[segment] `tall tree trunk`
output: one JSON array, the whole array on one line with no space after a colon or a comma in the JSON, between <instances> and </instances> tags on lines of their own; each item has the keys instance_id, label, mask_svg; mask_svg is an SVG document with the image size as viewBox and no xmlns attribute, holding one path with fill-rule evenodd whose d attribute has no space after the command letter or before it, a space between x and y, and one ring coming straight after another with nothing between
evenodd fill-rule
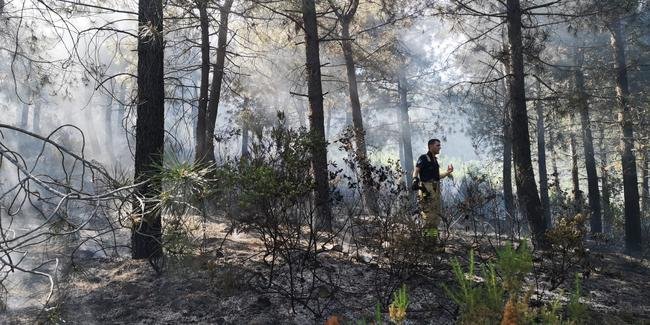
<instances>
[{"instance_id":1,"label":"tall tree trunk","mask_svg":"<svg viewBox=\"0 0 650 325\"><path fill-rule=\"evenodd\" d=\"M399 155L402 168L403 168L405 159L404 150L404 144L400 135L399 137L398 144Z\"/></svg>"},{"instance_id":2,"label":"tall tree trunk","mask_svg":"<svg viewBox=\"0 0 650 325\"><path fill-rule=\"evenodd\" d=\"M554 187L557 194L558 195L562 194L561 193L561 188L560 184L559 171L557 165L557 153L555 149L553 134L552 132L549 132L549 149L551 153L551 161L553 172L552 174L554 178L553 188Z\"/></svg>"},{"instance_id":3,"label":"tall tree trunk","mask_svg":"<svg viewBox=\"0 0 650 325\"><path fill-rule=\"evenodd\" d=\"M308 78L308 93L310 113L309 117L310 123L310 131L313 143L312 156L312 168L316 184L316 199L318 223L318 228L329 230L332 228L332 220L331 211L329 203L329 186L327 158L327 143L325 139L323 101L323 97L321 79L319 43L317 19L315 4L315 0L302 0L302 11L305 33L306 67Z\"/></svg>"},{"instance_id":4,"label":"tall tree trunk","mask_svg":"<svg viewBox=\"0 0 650 325\"><path fill-rule=\"evenodd\" d=\"M604 132L604 126L601 126L600 131L599 141L600 161L602 192L603 221L604 228L604 232L611 235L613 226L613 217L612 212L610 206L610 198L611 194L609 182L608 177L608 164L607 151Z\"/></svg>"},{"instance_id":5,"label":"tall tree trunk","mask_svg":"<svg viewBox=\"0 0 650 325\"><path fill-rule=\"evenodd\" d=\"M34 99L33 102L33 111L32 122L33 132L39 134L41 131L41 112L42 110L41 105L38 101Z\"/></svg>"},{"instance_id":6,"label":"tall tree trunk","mask_svg":"<svg viewBox=\"0 0 650 325\"><path fill-rule=\"evenodd\" d=\"M113 98L110 94L107 99L107 103L104 114L104 127L105 137L103 142L105 142L108 153L108 162L112 162L115 161L114 146L113 125L114 124L113 119L113 110L114 102Z\"/></svg>"},{"instance_id":7,"label":"tall tree trunk","mask_svg":"<svg viewBox=\"0 0 650 325\"><path fill-rule=\"evenodd\" d=\"M402 163L404 169L406 173L406 184L407 188L410 188L412 183L412 175L414 167L413 164L413 156L411 138L411 129L408 108L409 107L407 99L408 91L408 85L403 67L399 73L398 85L400 116L400 126L401 140L403 145L404 159Z\"/></svg>"},{"instance_id":8,"label":"tall tree trunk","mask_svg":"<svg viewBox=\"0 0 650 325\"><path fill-rule=\"evenodd\" d=\"M293 103L298 117L299 126L302 127L306 127L305 116L304 107L302 103L303 102L299 100Z\"/></svg>"},{"instance_id":9,"label":"tall tree trunk","mask_svg":"<svg viewBox=\"0 0 650 325\"><path fill-rule=\"evenodd\" d=\"M326 112L326 122L325 139L328 140L330 136L331 132L331 126L332 116L334 112L335 107L330 107Z\"/></svg>"},{"instance_id":10,"label":"tall tree trunk","mask_svg":"<svg viewBox=\"0 0 650 325\"><path fill-rule=\"evenodd\" d=\"M550 228L552 224L550 206L550 202L548 188L548 177L546 161L546 143L545 134L544 111L543 105L540 100L537 100L535 106L537 117L537 133L538 155L538 162L540 190L540 197L545 224L547 228ZM537 93L538 97L541 97L541 91L539 81L537 84Z\"/></svg>"},{"instance_id":11,"label":"tall tree trunk","mask_svg":"<svg viewBox=\"0 0 650 325\"><path fill-rule=\"evenodd\" d=\"M628 102L630 94L628 84L627 71L625 53L625 46L624 27L620 21L616 21L609 27L611 32L611 44L614 51L614 55L616 64L616 95L620 111L620 115L622 135L622 145L623 149L622 156L623 180L624 190L624 205L626 244L626 251L629 253L639 252L641 249L641 230L638 187L636 164L636 160L634 152L634 140L632 114L630 106Z\"/></svg>"},{"instance_id":12,"label":"tall tree trunk","mask_svg":"<svg viewBox=\"0 0 650 325\"><path fill-rule=\"evenodd\" d=\"M587 171L588 191L589 204L591 216L591 230L592 234L598 233L602 232L601 207L600 202L600 196L594 151L593 138L591 128L591 123L589 115L589 107L587 95L584 84L584 76L580 67L575 72L575 77L581 121L582 136L586 170ZM578 62L582 63L582 53L579 54Z\"/></svg>"},{"instance_id":13,"label":"tall tree trunk","mask_svg":"<svg viewBox=\"0 0 650 325\"><path fill-rule=\"evenodd\" d=\"M522 13L519 0L507 0L508 37L510 48L510 62L512 74L509 79L509 83L513 136L513 155L515 167L515 179L517 186L517 195L520 207L527 217L535 246L542 248L549 247L545 235L546 225L543 218L541 203L538 193L531 159L530 140L525 94L525 83L521 17Z\"/></svg>"},{"instance_id":14,"label":"tall tree trunk","mask_svg":"<svg viewBox=\"0 0 650 325\"><path fill-rule=\"evenodd\" d=\"M249 130L248 128L245 124L242 128L242 132L241 153L241 158L245 158L250 156L249 149L249 140L250 142Z\"/></svg>"},{"instance_id":15,"label":"tall tree trunk","mask_svg":"<svg viewBox=\"0 0 650 325\"><path fill-rule=\"evenodd\" d=\"M206 144L208 140L212 141L212 136L208 137L206 129L207 121L207 115L210 63L209 19L207 9L207 0L198 0L197 4L199 15L201 38L201 76L199 98L197 112L197 120L195 132L195 162L199 163L203 163L206 158Z\"/></svg>"},{"instance_id":16,"label":"tall tree trunk","mask_svg":"<svg viewBox=\"0 0 650 325\"><path fill-rule=\"evenodd\" d=\"M511 136L510 123L504 124L503 155L503 168L502 168L504 199L505 208L509 218L515 218L516 214L514 202L514 197L512 183L512 141Z\"/></svg>"},{"instance_id":17,"label":"tall tree trunk","mask_svg":"<svg viewBox=\"0 0 650 325\"><path fill-rule=\"evenodd\" d=\"M113 125L114 127L113 131L115 135L120 135L120 137L125 134L125 129L124 125L126 125L125 116L126 108L129 104L127 102L127 94L125 90L122 90L119 92L120 96L120 101L117 108L117 116L116 121ZM130 97L128 99L130 102Z\"/></svg>"},{"instance_id":18,"label":"tall tree trunk","mask_svg":"<svg viewBox=\"0 0 650 325\"><path fill-rule=\"evenodd\" d=\"M502 105L503 109L503 158L502 173L503 181L504 203L507 214L507 218L511 221L510 225L512 230L514 231L516 214L512 183L512 132L510 111L509 102L506 95L508 92L506 83L502 81L501 86L505 99ZM510 73L509 63L504 61L505 75L509 75Z\"/></svg>"},{"instance_id":19,"label":"tall tree trunk","mask_svg":"<svg viewBox=\"0 0 650 325\"><path fill-rule=\"evenodd\" d=\"M214 144L214 134L216 126L216 122L220 100L222 82L223 80L228 41L227 37L228 33L229 16L231 9L234 0L225 0L220 9L220 22L218 32L217 54L216 61L213 70L213 75L207 111L207 121L205 137L206 141L205 151L206 163L215 163Z\"/></svg>"},{"instance_id":20,"label":"tall tree trunk","mask_svg":"<svg viewBox=\"0 0 650 325\"><path fill-rule=\"evenodd\" d=\"M21 112L21 118L19 122L20 129L21 128L27 130L28 121L30 105L27 103L23 103L23 108Z\"/></svg>"},{"instance_id":21,"label":"tall tree trunk","mask_svg":"<svg viewBox=\"0 0 650 325\"><path fill-rule=\"evenodd\" d=\"M138 15L139 24L138 53L138 76L137 81L138 87L136 133L135 162L135 182L147 182L136 189L137 196L143 200L142 207L137 200L134 206L134 215L139 218L135 220L132 230L132 258L139 259L162 256L162 247L161 243L162 229L160 210L155 208L155 198L162 189L161 181L156 176L158 166L162 166L164 149L164 91L163 58L164 49L163 30L163 8L161 0L140 0Z\"/></svg>"},{"instance_id":22,"label":"tall tree trunk","mask_svg":"<svg viewBox=\"0 0 650 325\"><path fill-rule=\"evenodd\" d=\"M570 151L572 163L572 169L571 169L573 189L572 191L573 195L573 201L574 213L580 213L583 211L582 200L582 191L580 190L579 175L579 168L577 142L577 137L574 130L570 130ZM574 125L574 116L572 112L570 120L572 125Z\"/></svg>"},{"instance_id":23,"label":"tall tree trunk","mask_svg":"<svg viewBox=\"0 0 650 325\"><path fill-rule=\"evenodd\" d=\"M353 54L352 45L352 40L350 34L350 22L356 11L358 5L358 1L353 1L350 10L341 18L342 38L342 48L344 56L348 82L348 91L351 107L351 112L356 148L356 154L360 168L363 194L365 205L370 211L374 213L378 210L376 193L373 188L373 184L371 168L367 155L366 141L360 102L359 97L356 73L356 66Z\"/></svg>"},{"instance_id":24,"label":"tall tree trunk","mask_svg":"<svg viewBox=\"0 0 650 325\"><path fill-rule=\"evenodd\" d=\"M647 214L650 213L650 194L649 181L650 175L649 176L650 163L650 151L647 146L643 148L643 153L642 176L642 184L641 189L642 197L641 201L642 203L642 211Z\"/></svg>"}]
</instances>

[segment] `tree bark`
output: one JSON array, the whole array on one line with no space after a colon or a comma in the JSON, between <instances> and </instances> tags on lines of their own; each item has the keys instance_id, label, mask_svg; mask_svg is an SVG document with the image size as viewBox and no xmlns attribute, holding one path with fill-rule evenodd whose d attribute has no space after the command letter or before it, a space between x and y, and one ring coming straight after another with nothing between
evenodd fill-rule
<instances>
[{"instance_id":1,"label":"tree bark","mask_svg":"<svg viewBox=\"0 0 650 325\"><path fill-rule=\"evenodd\" d=\"M570 151L572 163L572 170L571 168L573 191L572 189L573 197L573 201L574 213L580 213L583 211L582 200L582 196L580 188L579 177L577 138L574 130L570 130ZM570 120L572 125L574 124L574 116L572 112Z\"/></svg>"},{"instance_id":2,"label":"tree bark","mask_svg":"<svg viewBox=\"0 0 650 325\"><path fill-rule=\"evenodd\" d=\"M30 105L27 103L23 103L23 108L21 112L21 118L19 124L19 126L23 129L27 130L28 121Z\"/></svg>"},{"instance_id":3,"label":"tree bark","mask_svg":"<svg viewBox=\"0 0 650 325\"><path fill-rule=\"evenodd\" d=\"M611 45L613 49L616 66L616 96L620 111L620 116L622 136L621 140L623 149L622 156L623 179L624 191L624 207L626 243L626 250L629 254L641 251L641 230L638 185L636 165L636 160L634 152L634 134L631 108L628 102L630 93L628 83L625 53L625 46L624 27L620 21L616 21L609 26L611 33Z\"/></svg>"},{"instance_id":4,"label":"tree bark","mask_svg":"<svg viewBox=\"0 0 650 325\"><path fill-rule=\"evenodd\" d=\"M318 222L317 227L321 229L332 230L332 221L331 211L329 203L329 180L327 160L327 143L325 139L324 121L323 98L321 79L319 41L316 9L314 0L302 0L302 12L305 34L306 69L308 80L308 87L310 131L313 143L311 162L316 185L316 201Z\"/></svg>"},{"instance_id":5,"label":"tree bark","mask_svg":"<svg viewBox=\"0 0 650 325\"><path fill-rule=\"evenodd\" d=\"M647 214L650 213L650 193L649 182L650 174L649 176L650 162L650 152L647 147L644 147L643 152L642 175L642 187L641 185L642 200L641 198L642 207L641 211L643 211Z\"/></svg>"},{"instance_id":6,"label":"tree bark","mask_svg":"<svg viewBox=\"0 0 650 325\"><path fill-rule=\"evenodd\" d=\"M591 218L591 230L592 234L603 232L602 231L601 206L600 201L600 195L594 150L593 140L587 95L584 84L584 76L580 67L582 59L580 52L578 60L580 63L575 72L575 81L578 98L578 102L581 119L582 136L588 185L588 195Z\"/></svg>"},{"instance_id":7,"label":"tree bark","mask_svg":"<svg viewBox=\"0 0 650 325\"><path fill-rule=\"evenodd\" d=\"M547 228L550 228L552 224L550 207L550 203L548 187L548 177L546 161L546 144L545 133L544 112L544 108L541 101L537 100L535 106L537 117L537 126L538 162L540 190L540 199L542 207L545 224ZM541 91L538 81L537 88L538 97L541 97Z\"/></svg>"},{"instance_id":8,"label":"tree bark","mask_svg":"<svg viewBox=\"0 0 650 325\"><path fill-rule=\"evenodd\" d=\"M506 212L508 213L508 217L514 219L516 215L512 182L512 148L511 129L509 121L503 125L504 132L503 147L503 166L502 170L503 176L503 181L504 201Z\"/></svg>"},{"instance_id":9,"label":"tree bark","mask_svg":"<svg viewBox=\"0 0 650 325\"><path fill-rule=\"evenodd\" d=\"M509 100L506 98L502 104L503 110L503 159L502 172L503 182L504 204L507 215L507 217L511 222L510 226L514 229L515 225L516 211L514 201L512 182L512 130ZM504 60L505 76L510 75L510 66L508 62ZM504 97L505 97L508 92L507 85L505 82L500 82Z\"/></svg>"},{"instance_id":10,"label":"tree bark","mask_svg":"<svg viewBox=\"0 0 650 325\"><path fill-rule=\"evenodd\" d=\"M412 183L412 176L414 167L413 164L413 156L411 138L411 132L410 121L408 111L409 106L407 98L408 92L408 85L403 67L398 75L398 85L400 116L400 126L401 140L403 145L404 159L402 164L406 174L405 176L407 188L410 188Z\"/></svg>"},{"instance_id":11,"label":"tree bark","mask_svg":"<svg viewBox=\"0 0 650 325\"><path fill-rule=\"evenodd\" d=\"M605 142L604 128L605 127L601 126L600 131L599 143L601 176L602 192L603 221L604 231L607 234L611 234L613 225L613 217L610 206L610 198L611 194L609 182L608 177L608 165L607 150Z\"/></svg>"},{"instance_id":12,"label":"tree bark","mask_svg":"<svg viewBox=\"0 0 650 325\"><path fill-rule=\"evenodd\" d=\"M549 132L549 150L551 153L551 161L553 172L552 174L554 178L553 188L554 187L557 194L560 195L561 193L561 189L559 175L559 171L557 165L557 153L555 149L553 134L552 132Z\"/></svg>"},{"instance_id":13,"label":"tree bark","mask_svg":"<svg viewBox=\"0 0 650 325\"><path fill-rule=\"evenodd\" d=\"M207 11L207 0L198 0L197 4L199 15L201 38L201 76L199 98L197 112L197 120L195 132L195 163L204 163L207 156L206 149L207 140L212 140L212 136L208 137L206 128L207 122L207 115L210 63L209 19Z\"/></svg>"},{"instance_id":14,"label":"tree bark","mask_svg":"<svg viewBox=\"0 0 650 325\"><path fill-rule=\"evenodd\" d=\"M509 83L513 136L513 155L515 167L515 179L517 186L517 195L520 207L527 217L532 234L533 243L540 248L548 248L548 243L545 237L546 226L543 218L541 204L537 189L531 158L530 141L525 95L525 83L521 17L522 13L519 0L507 0L507 14L508 36L510 48L510 62L512 74L509 78Z\"/></svg>"},{"instance_id":15,"label":"tree bark","mask_svg":"<svg viewBox=\"0 0 650 325\"><path fill-rule=\"evenodd\" d=\"M227 37L228 33L229 16L231 9L234 0L225 0L220 9L220 22L218 32L217 54L216 61L213 70L213 75L207 111L207 119L205 136L206 142L205 150L206 162L210 164L215 162L214 145L214 134L216 126L216 122L220 100L222 82L223 80L228 41Z\"/></svg>"},{"instance_id":16,"label":"tree bark","mask_svg":"<svg viewBox=\"0 0 650 325\"><path fill-rule=\"evenodd\" d=\"M355 62L352 47L352 40L350 34L350 23L356 12L358 5L358 0L353 0L347 13L340 16L342 32L342 48L344 56L348 82L348 91L351 107L351 112L356 148L356 154L360 168L363 196L365 201L365 205L370 211L374 213L378 210L376 193L373 188L372 172L370 164L368 159L365 136L365 132L359 97Z\"/></svg>"},{"instance_id":17,"label":"tree bark","mask_svg":"<svg viewBox=\"0 0 650 325\"><path fill-rule=\"evenodd\" d=\"M155 209L155 198L162 189L161 181L155 177L158 166L162 166L164 147L164 91L163 58L164 49L163 32L163 8L161 0L139 0L139 6L138 17L140 34L138 40L138 76L137 80L138 88L136 132L135 165L135 174L134 179L135 183L147 181L136 189L137 196L143 200L143 207L137 200L134 206L134 215L139 218L135 220L132 230L132 258L140 259L162 256L162 247L161 243L162 229L160 210Z\"/></svg>"}]
</instances>

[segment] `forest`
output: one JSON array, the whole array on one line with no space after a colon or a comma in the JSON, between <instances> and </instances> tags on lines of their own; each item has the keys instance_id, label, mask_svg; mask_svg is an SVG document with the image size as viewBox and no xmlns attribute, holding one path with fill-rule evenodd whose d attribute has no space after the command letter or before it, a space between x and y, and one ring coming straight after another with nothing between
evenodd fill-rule
<instances>
[{"instance_id":1,"label":"forest","mask_svg":"<svg viewBox=\"0 0 650 325\"><path fill-rule=\"evenodd\" d=\"M650 324L650 63L650 1L643 0L0 0L0 324L501 324Z\"/></svg>"}]
</instances>

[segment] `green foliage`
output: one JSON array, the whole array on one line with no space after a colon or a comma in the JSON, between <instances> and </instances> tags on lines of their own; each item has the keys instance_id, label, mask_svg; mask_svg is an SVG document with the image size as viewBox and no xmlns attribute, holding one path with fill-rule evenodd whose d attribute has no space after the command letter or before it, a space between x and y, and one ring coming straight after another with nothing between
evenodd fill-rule
<instances>
[{"instance_id":1,"label":"green foliage","mask_svg":"<svg viewBox=\"0 0 650 325\"><path fill-rule=\"evenodd\" d=\"M572 324L585 324L587 317L587 306L580 302L581 292L581 280L578 274L576 272L575 279L575 288L570 297L569 302L567 306L569 321Z\"/></svg>"},{"instance_id":2,"label":"green foliage","mask_svg":"<svg viewBox=\"0 0 650 325\"><path fill-rule=\"evenodd\" d=\"M405 284L403 284L401 288L394 292L393 296L393 300L389 307L389 315L391 320L398 324L401 324L405 321L407 308L408 308L409 300Z\"/></svg>"},{"instance_id":3,"label":"green foliage","mask_svg":"<svg viewBox=\"0 0 650 325\"><path fill-rule=\"evenodd\" d=\"M561 303L560 299L555 299L548 306L543 306L539 313L539 323L545 324L558 325L562 323L561 312Z\"/></svg>"},{"instance_id":4,"label":"green foliage","mask_svg":"<svg viewBox=\"0 0 650 325\"><path fill-rule=\"evenodd\" d=\"M468 269L467 273L464 272L457 258L452 261L452 267L455 278L458 284L458 288L453 290L444 285L443 286L447 294L460 308L460 314L459 323L464 324L472 324L479 323L496 324L498 322L504 302L503 289L498 287L495 266L489 265L483 269L484 276L487 280L480 285L476 285L475 266L474 252L470 250Z\"/></svg>"},{"instance_id":5,"label":"green foliage","mask_svg":"<svg viewBox=\"0 0 650 325\"><path fill-rule=\"evenodd\" d=\"M182 161L171 155L166 157L164 165L158 167L156 178L151 180L162 183L162 190L159 194L156 208L160 210L163 218L163 247L168 255L180 258L189 254L194 254L200 245L200 239L196 232L201 228L196 217L200 216L205 218L205 212L203 208L203 201L212 195L212 180L211 175L214 170L211 166L206 166L192 162Z\"/></svg>"},{"instance_id":6,"label":"green foliage","mask_svg":"<svg viewBox=\"0 0 650 325\"><path fill-rule=\"evenodd\" d=\"M532 254L526 243L527 242L522 242L518 248L514 249L511 244L506 245L505 247L497 252L497 268L503 279L504 287L505 290L512 293L518 293L521 288L525 277L532 269L533 265L532 258Z\"/></svg>"},{"instance_id":7,"label":"green foliage","mask_svg":"<svg viewBox=\"0 0 650 325\"><path fill-rule=\"evenodd\" d=\"M380 303L376 303L375 308L375 323L378 324L382 324L382 316L381 305Z\"/></svg>"},{"instance_id":8,"label":"green foliage","mask_svg":"<svg viewBox=\"0 0 650 325\"><path fill-rule=\"evenodd\" d=\"M547 231L546 235L551 245L551 249L544 252L544 258L547 262L541 266L551 278L551 288L556 288L565 282L567 276L573 273L573 269L580 267L585 267L587 252L584 246L584 238L586 234L586 228L585 226L586 218L584 214L578 214L573 217L564 217L559 219L555 227Z\"/></svg>"},{"instance_id":9,"label":"green foliage","mask_svg":"<svg viewBox=\"0 0 650 325\"><path fill-rule=\"evenodd\" d=\"M549 324L582 324L586 318L586 307L579 300L581 294L580 289L580 281L576 278L576 288L571 297L567 307L569 319L565 321L561 315L561 304L559 299L544 307L537 309L532 309L529 305L530 292L523 293L525 278L532 270L533 264L531 251L526 243L522 242L515 250L511 244L497 251L497 257L495 263L488 263L482 266L482 279L475 275L476 265L473 251L470 251L469 262L466 273L462 268L459 261L455 258L452 262L453 273L458 286L453 290L444 286L446 293L460 307L459 324L497 324L501 323L534 324L538 323Z\"/></svg>"}]
</instances>

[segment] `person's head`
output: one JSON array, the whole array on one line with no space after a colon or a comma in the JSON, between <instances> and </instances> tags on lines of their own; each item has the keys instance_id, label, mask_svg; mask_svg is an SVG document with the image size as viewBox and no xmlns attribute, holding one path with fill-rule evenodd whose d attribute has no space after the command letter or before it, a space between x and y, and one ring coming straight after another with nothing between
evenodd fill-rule
<instances>
[{"instance_id":1,"label":"person's head","mask_svg":"<svg viewBox=\"0 0 650 325\"><path fill-rule=\"evenodd\" d=\"M441 141L438 139L430 139L428 142L428 150L433 154L439 154L441 147Z\"/></svg>"}]
</instances>

